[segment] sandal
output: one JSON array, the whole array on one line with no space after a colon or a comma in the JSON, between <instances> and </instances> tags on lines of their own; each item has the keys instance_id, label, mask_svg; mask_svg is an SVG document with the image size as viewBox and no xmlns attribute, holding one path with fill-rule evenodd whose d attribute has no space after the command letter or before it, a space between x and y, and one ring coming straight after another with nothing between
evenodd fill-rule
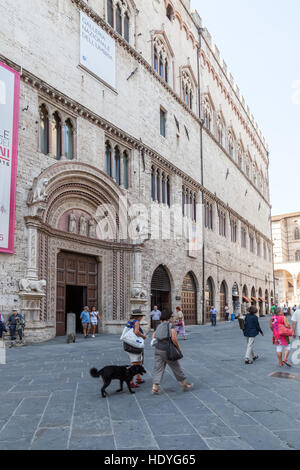
<instances>
[{"instance_id":1,"label":"sandal","mask_svg":"<svg viewBox=\"0 0 300 470\"><path fill-rule=\"evenodd\" d=\"M245 362L245 364L253 364L253 361L249 360L250 359L246 359Z\"/></svg>"},{"instance_id":2,"label":"sandal","mask_svg":"<svg viewBox=\"0 0 300 470\"><path fill-rule=\"evenodd\" d=\"M163 393L162 392L160 389L156 389L152 388L152 394L154 394L155 396L155 394L159 395Z\"/></svg>"},{"instance_id":3,"label":"sandal","mask_svg":"<svg viewBox=\"0 0 300 470\"><path fill-rule=\"evenodd\" d=\"M290 363L288 361L284 360L283 359L283 362L286 366L291 367L292 367Z\"/></svg>"},{"instance_id":4,"label":"sandal","mask_svg":"<svg viewBox=\"0 0 300 470\"><path fill-rule=\"evenodd\" d=\"M253 357L253 361L255 361L260 357L257 355Z\"/></svg>"},{"instance_id":5,"label":"sandal","mask_svg":"<svg viewBox=\"0 0 300 470\"><path fill-rule=\"evenodd\" d=\"M193 388L194 384L193 383L189 384L191 383L184 383L186 384L182 385L183 390L186 391L191 390Z\"/></svg>"},{"instance_id":6,"label":"sandal","mask_svg":"<svg viewBox=\"0 0 300 470\"><path fill-rule=\"evenodd\" d=\"M133 382L130 383L130 388L139 388L139 385Z\"/></svg>"}]
</instances>

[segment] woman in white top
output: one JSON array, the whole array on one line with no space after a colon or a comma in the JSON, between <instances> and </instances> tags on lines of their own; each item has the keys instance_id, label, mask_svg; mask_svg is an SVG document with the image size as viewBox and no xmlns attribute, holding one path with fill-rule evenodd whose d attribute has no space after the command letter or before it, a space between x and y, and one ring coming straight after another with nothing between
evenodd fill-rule
<instances>
[{"instance_id":1,"label":"woman in white top","mask_svg":"<svg viewBox=\"0 0 300 470\"><path fill-rule=\"evenodd\" d=\"M98 319L100 322L101 318L99 312L97 311L95 306L93 306L91 312L90 311L90 316L92 332L92 338L95 338L95 334L98 323Z\"/></svg>"}]
</instances>

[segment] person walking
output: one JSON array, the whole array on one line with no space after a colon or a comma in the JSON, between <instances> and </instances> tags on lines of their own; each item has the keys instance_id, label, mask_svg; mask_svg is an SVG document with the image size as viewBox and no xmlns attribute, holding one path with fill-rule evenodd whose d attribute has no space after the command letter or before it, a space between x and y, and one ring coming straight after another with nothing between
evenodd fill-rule
<instances>
[{"instance_id":1,"label":"person walking","mask_svg":"<svg viewBox=\"0 0 300 470\"><path fill-rule=\"evenodd\" d=\"M3 332L7 332L7 329L6 329L4 316L1 313L0 316L0 338L2 338Z\"/></svg>"},{"instance_id":2,"label":"person walking","mask_svg":"<svg viewBox=\"0 0 300 470\"><path fill-rule=\"evenodd\" d=\"M284 364L291 368L291 364L287 361L290 351L291 347L289 337L284 335L279 335L279 325L283 325L288 328L290 327L289 323L282 310L281 307L277 307L274 311L274 315L270 318L270 328L273 333L273 343L276 347L276 353L279 361L279 365L281 368ZM282 354L284 350L284 359L282 359Z\"/></svg>"},{"instance_id":3,"label":"person walking","mask_svg":"<svg viewBox=\"0 0 300 470\"><path fill-rule=\"evenodd\" d=\"M91 330L92 338L95 338L96 328L97 330L98 320L100 323L101 318L100 315L95 306L93 306L91 311L90 314Z\"/></svg>"},{"instance_id":4,"label":"person walking","mask_svg":"<svg viewBox=\"0 0 300 470\"><path fill-rule=\"evenodd\" d=\"M228 304L225 304L224 311L225 309L225 321L229 321L229 312L230 314Z\"/></svg>"},{"instance_id":5,"label":"person walking","mask_svg":"<svg viewBox=\"0 0 300 470\"><path fill-rule=\"evenodd\" d=\"M80 317L82 324L84 338L88 338L90 325L91 321L90 318L89 307L85 305L84 309L81 314Z\"/></svg>"},{"instance_id":6,"label":"person walking","mask_svg":"<svg viewBox=\"0 0 300 470\"><path fill-rule=\"evenodd\" d=\"M169 311L165 310L162 312L161 319L162 323L159 325L153 335L153 338L156 338L154 360L154 366L153 381L152 394L161 394L159 387L163 377L166 365L170 367L175 377L181 384L183 390L186 391L190 390L193 386L193 384L186 382L186 377L182 370L178 360L172 361L168 360L167 352L169 345L169 341L171 340L177 349L181 351L180 347L178 343L177 336L172 320L173 314Z\"/></svg>"},{"instance_id":7,"label":"person walking","mask_svg":"<svg viewBox=\"0 0 300 470\"><path fill-rule=\"evenodd\" d=\"M210 318L212 326L215 327L216 325L216 321L217 313L218 313L217 309L212 306L210 310Z\"/></svg>"},{"instance_id":8,"label":"person walking","mask_svg":"<svg viewBox=\"0 0 300 470\"><path fill-rule=\"evenodd\" d=\"M175 330L178 336L181 335L185 338L183 339L186 340L187 339L185 331L184 317L183 312L182 312L180 307L178 305L176 308L175 316L174 314L175 326Z\"/></svg>"},{"instance_id":9,"label":"person walking","mask_svg":"<svg viewBox=\"0 0 300 470\"><path fill-rule=\"evenodd\" d=\"M247 340L247 346L245 358L245 364L253 364L253 360L254 361L258 359L258 355L255 355L254 351L254 347L255 337L260 333L263 337L264 334L260 327L259 321L256 315L258 311L256 307L250 306L249 312L246 316L245 320L244 335Z\"/></svg>"},{"instance_id":10,"label":"person walking","mask_svg":"<svg viewBox=\"0 0 300 470\"><path fill-rule=\"evenodd\" d=\"M12 313L8 319L8 326L10 331L11 341L16 340L16 331L18 332L19 340L22 341L23 337L23 330L25 327L25 322L22 315L18 313L18 310L14 309Z\"/></svg>"},{"instance_id":11,"label":"person walking","mask_svg":"<svg viewBox=\"0 0 300 470\"><path fill-rule=\"evenodd\" d=\"M300 306L299 304L298 309L295 310L292 316L292 326L294 334L293 333L293 338L298 338L300 341Z\"/></svg>"},{"instance_id":12,"label":"person walking","mask_svg":"<svg viewBox=\"0 0 300 470\"><path fill-rule=\"evenodd\" d=\"M140 325L141 320L146 315L139 309L133 310L129 320L126 325L127 328L133 328L135 335L144 339L145 341L146 337ZM143 363L144 349L135 348L130 345L123 343L124 349L128 354L132 366L137 365L142 365ZM140 384L143 384L145 381L139 373L136 377L136 383L130 381L130 388L139 388Z\"/></svg>"},{"instance_id":13,"label":"person walking","mask_svg":"<svg viewBox=\"0 0 300 470\"><path fill-rule=\"evenodd\" d=\"M287 308L286 304L284 304L283 311L284 316L287 316L288 314L288 306Z\"/></svg>"},{"instance_id":14,"label":"person walking","mask_svg":"<svg viewBox=\"0 0 300 470\"><path fill-rule=\"evenodd\" d=\"M160 323L161 319L161 312L156 305L153 308L153 309L150 314L150 316L152 320L152 325L155 332L156 330L156 329Z\"/></svg>"}]
</instances>

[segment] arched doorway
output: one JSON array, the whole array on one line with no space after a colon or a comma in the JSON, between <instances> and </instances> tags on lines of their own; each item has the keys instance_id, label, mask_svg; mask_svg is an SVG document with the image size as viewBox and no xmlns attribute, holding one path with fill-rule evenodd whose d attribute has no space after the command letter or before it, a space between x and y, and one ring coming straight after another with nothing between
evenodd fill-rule
<instances>
[{"instance_id":1,"label":"arched doorway","mask_svg":"<svg viewBox=\"0 0 300 470\"><path fill-rule=\"evenodd\" d=\"M189 272L185 277L183 282L182 289L182 311L184 315L184 321L186 325L193 325L197 324L197 290L194 276L192 272Z\"/></svg>"},{"instance_id":2,"label":"arched doorway","mask_svg":"<svg viewBox=\"0 0 300 470\"><path fill-rule=\"evenodd\" d=\"M225 306L227 302L227 286L225 281L224 280L221 284L220 289L220 317L223 321L225 318Z\"/></svg>"},{"instance_id":3,"label":"arched doorway","mask_svg":"<svg viewBox=\"0 0 300 470\"><path fill-rule=\"evenodd\" d=\"M237 316L239 316L240 312L240 307L239 290L238 285L236 282L233 284L232 291L232 297L233 313Z\"/></svg>"},{"instance_id":4,"label":"arched doorway","mask_svg":"<svg viewBox=\"0 0 300 470\"><path fill-rule=\"evenodd\" d=\"M82 332L80 317L83 307L87 305L91 310L92 306L98 307L98 265L97 261L94 257L81 255L76 253L60 252L57 257L57 297L56 320L56 335L61 336L65 335L66 329L67 313L76 313L76 332Z\"/></svg>"},{"instance_id":5,"label":"arched doorway","mask_svg":"<svg viewBox=\"0 0 300 470\"><path fill-rule=\"evenodd\" d=\"M265 299L263 299L262 294L262 290L263 289L259 288L258 295L258 305L259 315L260 317L264 316L264 310L263 312L264 304Z\"/></svg>"},{"instance_id":6,"label":"arched doorway","mask_svg":"<svg viewBox=\"0 0 300 470\"><path fill-rule=\"evenodd\" d=\"M242 296L242 300L241 311L242 315L246 315L247 311L247 307L251 304L251 300L249 297L248 289L246 285L243 286Z\"/></svg>"},{"instance_id":7,"label":"arched doorway","mask_svg":"<svg viewBox=\"0 0 300 470\"><path fill-rule=\"evenodd\" d=\"M171 309L171 285L169 276L167 271L162 264L154 271L152 278L151 285L151 310L156 304L161 312L166 309Z\"/></svg>"},{"instance_id":8,"label":"arched doorway","mask_svg":"<svg viewBox=\"0 0 300 470\"><path fill-rule=\"evenodd\" d=\"M272 289L270 293L270 298L271 306L275 305L274 304L274 294Z\"/></svg>"},{"instance_id":9,"label":"arched doorway","mask_svg":"<svg viewBox=\"0 0 300 470\"><path fill-rule=\"evenodd\" d=\"M256 291L255 287L252 287L251 292L251 305L256 306L257 304L258 299L256 297Z\"/></svg>"},{"instance_id":10,"label":"arched doorway","mask_svg":"<svg viewBox=\"0 0 300 470\"><path fill-rule=\"evenodd\" d=\"M213 307L214 303L214 285L213 281L211 277L209 277L206 284L205 291L205 299L206 319L207 323L210 319L210 310L212 305Z\"/></svg>"},{"instance_id":11,"label":"arched doorway","mask_svg":"<svg viewBox=\"0 0 300 470\"><path fill-rule=\"evenodd\" d=\"M270 311L269 296L268 290L266 288L265 295L265 302L266 300L265 307L265 311L266 315L268 315Z\"/></svg>"}]
</instances>

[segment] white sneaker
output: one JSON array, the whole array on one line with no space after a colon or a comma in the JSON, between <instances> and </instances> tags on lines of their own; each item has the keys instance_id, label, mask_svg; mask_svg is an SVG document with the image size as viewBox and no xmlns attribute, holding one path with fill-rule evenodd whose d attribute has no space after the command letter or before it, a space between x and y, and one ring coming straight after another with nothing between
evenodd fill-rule
<instances>
[{"instance_id":1,"label":"white sneaker","mask_svg":"<svg viewBox=\"0 0 300 470\"><path fill-rule=\"evenodd\" d=\"M95 338L95 335L92 335L92 338Z\"/></svg>"}]
</instances>

